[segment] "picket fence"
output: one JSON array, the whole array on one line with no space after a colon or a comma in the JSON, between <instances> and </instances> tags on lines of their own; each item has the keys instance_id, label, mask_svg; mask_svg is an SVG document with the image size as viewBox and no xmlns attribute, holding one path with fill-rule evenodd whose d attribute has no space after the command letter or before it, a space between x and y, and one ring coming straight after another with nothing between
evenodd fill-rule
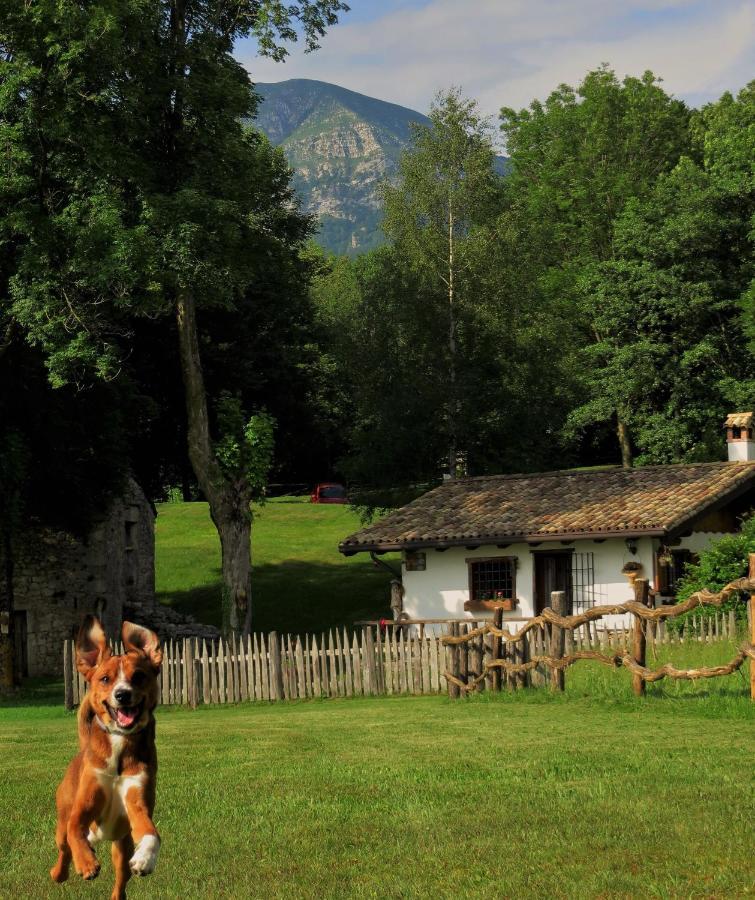
<instances>
[{"instance_id":1,"label":"picket fence","mask_svg":"<svg viewBox=\"0 0 755 900\"><path fill-rule=\"evenodd\" d=\"M191 706L249 701L275 701L307 698L439 693L446 690L444 653L439 636L408 635L390 630L386 635L376 628L365 628L350 633L341 629L317 636L280 635L274 632L212 643L195 639L168 641L163 645L163 661L159 678L159 702L164 705L178 704ZM69 710L79 704L86 692L87 683L75 668L75 643L68 639L63 647L65 704ZM121 652L120 645L115 644L113 652Z\"/></svg>"},{"instance_id":2,"label":"picket fence","mask_svg":"<svg viewBox=\"0 0 755 900\"><path fill-rule=\"evenodd\" d=\"M412 624L408 634L389 625L387 633L369 626L348 633L345 628L317 636L258 634L229 641L208 642L195 639L168 641L163 645L164 657L159 680L160 704L193 706L251 701L273 701L304 698L439 693L446 691L447 648L441 642L451 629L451 619L435 633L426 632ZM736 625L733 613L687 619L682 629L670 630L663 621L648 629L648 645L695 641L704 642L736 638ZM631 647L632 631L624 626L598 629L589 623L573 631L576 650ZM63 646L65 705L70 709L79 704L87 689L86 680L76 671L74 642L68 639ZM542 654L547 637L544 631L536 628L528 636L527 656ZM467 620L457 623L462 634L480 626L482 622ZM546 681L541 672L535 671L526 682L536 687ZM489 639L479 651L488 656L492 645ZM123 652L120 643L112 644L113 653Z\"/></svg>"}]
</instances>

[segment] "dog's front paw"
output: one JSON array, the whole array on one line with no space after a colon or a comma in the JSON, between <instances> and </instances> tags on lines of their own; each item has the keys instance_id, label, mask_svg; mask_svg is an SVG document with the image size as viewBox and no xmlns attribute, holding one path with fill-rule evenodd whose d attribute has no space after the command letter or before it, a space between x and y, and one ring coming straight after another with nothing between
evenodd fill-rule
<instances>
[{"instance_id":1,"label":"dog's front paw","mask_svg":"<svg viewBox=\"0 0 755 900\"><path fill-rule=\"evenodd\" d=\"M137 876L145 876L150 874L154 871L156 864L161 841L157 835L148 834L142 838L129 862L130 868L133 874Z\"/></svg>"},{"instance_id":2,"label":"dog's front paw","mask_svg":"<svg viewBox=\"0 0 755 900\"><path fill-rule=\"evenodd\" d=\"M76 864L77 873L85 880L93 880L98 876L101 867L99 862L94 855L90 855L92 859L88 858Z\"/></svg>"}]
</instances>

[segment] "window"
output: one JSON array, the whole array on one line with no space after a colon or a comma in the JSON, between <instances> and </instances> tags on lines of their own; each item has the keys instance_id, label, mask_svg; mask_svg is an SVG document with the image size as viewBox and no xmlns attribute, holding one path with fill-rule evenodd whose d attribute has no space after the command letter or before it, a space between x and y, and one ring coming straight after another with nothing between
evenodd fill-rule
<instances>
[{"instance_id":1,"label":"window","mask_svg":"<svg viewBox=\"0 0 755 900\"><path fill-rule=\"evenodd\" d=\"M594 554L590 552L574 552L571 559L572 567L571 571L572 587L572 613L578 614L595 605L594 560Z\"/></svg>"},{"instance_id":2,"label":"window","mask_svg":"<svg viewBox=\"0 0 755 900\"><path fill-rule=\"evenodd\" d=\"M659 550L657 561L657 583L659 593L665 596L675 597L678 583L685 571L687 565L697 561L698 557L689 550L683 549L675 549L670 552L670 558L667 550Z\"/></svg>"},{"instance_id":3,"label":"window","mask_svg":"<svg viewBox=\"0 0 755 900\"><path fill-rule=\"evenodd\" d=\"M493 557L467 560L469 569L469 588L470 602L475 604L490 603L506 599L515 600L516 596L516 557Z\"/></svg>"}]
</instances>

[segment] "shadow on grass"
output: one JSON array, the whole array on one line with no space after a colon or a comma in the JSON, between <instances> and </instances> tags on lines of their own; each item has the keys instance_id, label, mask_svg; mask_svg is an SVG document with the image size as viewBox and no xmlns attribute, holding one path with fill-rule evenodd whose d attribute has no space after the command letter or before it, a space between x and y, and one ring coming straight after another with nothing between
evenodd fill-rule
<instances>
[{"instance_id":1,"label":"shadow on grass","mask_svg":"<svg viewBox=\"0 0 755 900\"><path fill-rule=\"evenodd\" d=\"M0 693L0 708L41 707L60 705L64 696L63 683L60 679L47 677L45 678L26 678L20 687L6 693Z\"/></svg>"},{"instance_id":2,"label":"shadow on grass","mask_svg":"<svg viewBox=\"0 0 755 900\"><path fill-rule=\"evenodd\" d=\"M276 630L283 633L316 633L352 623L356 620L390 616L388 573L375 569L372 563L330 564L292 560L255 566L252 585L253 630L265 632ZM219 626L221 622L221 588L220 571L216 569L217 581L184 591L158 593L159 601L206 624Z\"/></svg>"}]
</instances>

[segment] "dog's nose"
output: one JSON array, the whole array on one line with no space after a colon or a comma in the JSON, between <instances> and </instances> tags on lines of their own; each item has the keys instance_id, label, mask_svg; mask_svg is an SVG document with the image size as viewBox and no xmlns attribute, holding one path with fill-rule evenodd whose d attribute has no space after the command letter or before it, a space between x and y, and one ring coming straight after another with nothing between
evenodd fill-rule
<instances>
[{"instance_id":1,"label":"dog's nose","mask_svg":"<svg viewBox=\"0 0 755 900\"><path fill-rule=\"evenodd\" d=\"M131 700L131 691L124 689L119 689L114 693L114 697L117 702L124 705L128 705Z\"/></svg>"}]
</instances>

